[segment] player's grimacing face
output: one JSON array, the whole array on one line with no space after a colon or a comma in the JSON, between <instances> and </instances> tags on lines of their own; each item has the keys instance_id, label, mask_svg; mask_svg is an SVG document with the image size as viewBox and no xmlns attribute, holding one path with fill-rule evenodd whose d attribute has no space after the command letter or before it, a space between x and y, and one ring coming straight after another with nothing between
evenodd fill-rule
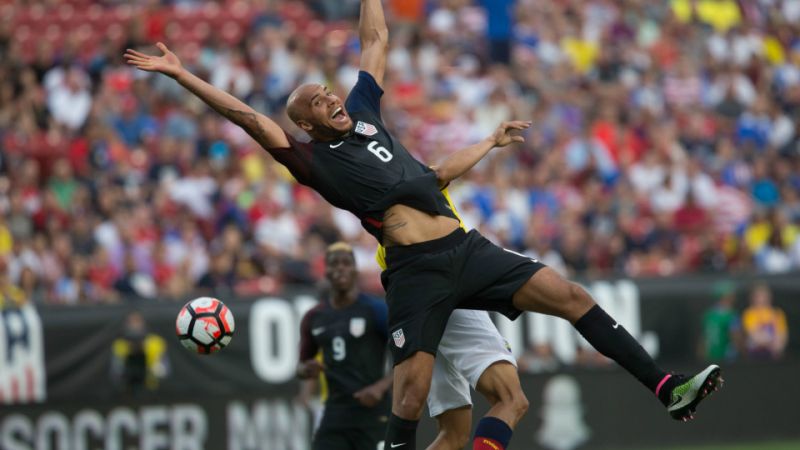
<instances>
[{"instance_id":1,"label":"player's grimacing face","mask_svg":"<svg viewBox=\"0 0 800 450\"><path fill-rule=\"evenodd\" d=\"M341 99L337 96L328 88L319 84L311 93L310 101L309 122L313 125L319 127L331 128L343 134L349 132L352 127L352 120L347 112Z\"/></svg>"},{"instance_id":2,"label":"player's grimacing face","mask_svg":"<svg viewBox=\"0 0 800 450\"><path fill-rule=\"evenodd\" d=\"M354 286L356 279L356 270L354 257L352 253L345 251L335 251L327 255L326 262L326 277L333 287L338 290L348 290Z\"/></svg>"}]
</instances>

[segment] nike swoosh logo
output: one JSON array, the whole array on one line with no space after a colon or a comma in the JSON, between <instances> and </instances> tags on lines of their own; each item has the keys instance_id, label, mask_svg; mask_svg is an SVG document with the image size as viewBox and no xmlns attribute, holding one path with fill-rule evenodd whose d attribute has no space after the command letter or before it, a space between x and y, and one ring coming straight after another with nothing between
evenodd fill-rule
<instances>
[{"instance_id":1,"label":"nike swoosh logo","mask_svg":"<svg viewBox=\"0 0 800 450\"><path fill-rule=\"evenodd\" d=\"M397 444L393 443L390 443L390 448L394 449L395 448L406 445L406 443L401 443Z\"/></svg>"},{"instance_id":2,"label":"nike swoosh logo","mask_svg":"<svg viewBox=\"0 0 800 450\"><path fill-rule=\"evenodd\" d=\"M312 335L316 335L314 336L321 334L325 329L325 327L318 327L320 328L316 328L312 329Z\"/></svg>"},{"instance_id":3,"label":"nike swoosh logo","mask_svg":"<svg viewBox=\"0 0 800 450\"><path fill-rule=\"evenodd\" d=\"M617 329L619 327L619 323L618 322L613 325L612 324L612 328Z\"/></svg>"},{"instance_id":4,"label":"nike swoosh logo","mask_svg":"<svg viewBox=\"0 0 800 450\"><path fill-rule=\"evenodd\" d=\"M340 146L345 142L342 141L337 144L329 144L330 148L334 149L339 147Z\"/></svg>"},{"instance_id":5,"label":"nike swoosh logo","mask_svg":"<svg viewBox=\"0 0 800 450\"><path fill-rule=\"evenodd\" d=\"M681 402L682 400L682 396L677 394L676 393L676 398L669 406L670 408L675 406Z\"/></svg>"}]
</instances>

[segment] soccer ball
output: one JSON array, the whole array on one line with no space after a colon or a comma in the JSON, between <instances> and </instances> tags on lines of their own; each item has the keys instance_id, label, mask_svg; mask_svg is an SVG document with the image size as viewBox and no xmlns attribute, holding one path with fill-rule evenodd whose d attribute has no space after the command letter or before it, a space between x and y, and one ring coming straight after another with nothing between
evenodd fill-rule
<instances>
[{"instance_id":1,"label":"soccer ball","mask_svg":"<svg viewBox=\"0 0 800 450\"><path fill-rule=\"evenodd\" d=\"M217 299L209 297L201 297L192 300L182 307L177 317L176 324L176 333L182 345L191 351L201 354L208 354L213 353L227 346L231 340L235 327L233 314L225 304Z\"/></svg>"}]
</instances>

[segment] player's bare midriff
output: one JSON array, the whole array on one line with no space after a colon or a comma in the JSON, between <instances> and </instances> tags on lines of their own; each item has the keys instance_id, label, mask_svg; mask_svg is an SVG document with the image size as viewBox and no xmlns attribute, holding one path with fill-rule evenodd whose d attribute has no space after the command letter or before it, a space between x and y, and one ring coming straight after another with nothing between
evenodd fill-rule
<instances>
[{"instance_id":1,"label":"player's bare midriff","mask_svg":"<svg viewBox=\"0 0 800 450\"><path fill-rule=\"evenodd\" d=\"M387 247L401 245L408 245L437 239L448 235L457 229L460 225L458 220L450 217L430 214L402 204L396 204L387 209L384 215L383 228L383 245Z\"/></svg>"}]
</instances>

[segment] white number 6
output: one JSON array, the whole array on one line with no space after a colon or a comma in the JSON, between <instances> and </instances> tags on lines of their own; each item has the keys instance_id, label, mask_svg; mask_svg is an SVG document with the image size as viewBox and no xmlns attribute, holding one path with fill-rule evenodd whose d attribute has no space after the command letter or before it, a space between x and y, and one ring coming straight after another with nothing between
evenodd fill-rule
<instances>
[{"instance_id":1,"label":"white number 6","mask_svg":"<svg viewBox=\"0 0 800 450\"><path fill-rule=\"evenodd\" d=\"M378 157L383 163L389 162L393 158L393 154L388 151L385 147L379 145L379 143L373 140L368 146L368 150Z\"/></svg>"}]
</instances>

